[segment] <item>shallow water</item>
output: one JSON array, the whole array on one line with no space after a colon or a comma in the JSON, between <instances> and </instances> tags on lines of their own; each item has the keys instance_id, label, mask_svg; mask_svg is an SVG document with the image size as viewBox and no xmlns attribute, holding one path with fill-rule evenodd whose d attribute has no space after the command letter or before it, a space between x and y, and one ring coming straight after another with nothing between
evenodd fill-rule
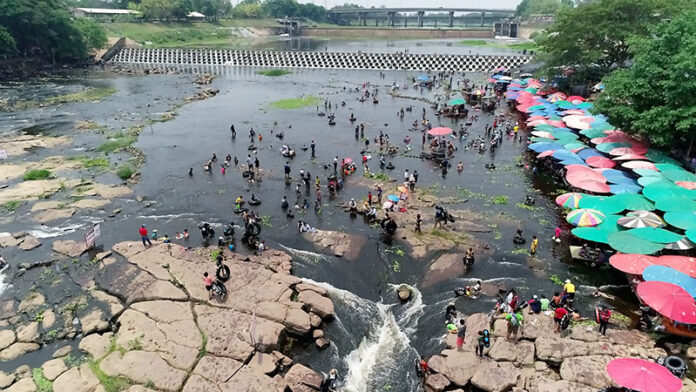
<instances>
[{"instance_id":1,"label":"shallow water","mask_svg":"<svg viewBox=\"0 0 696 392\"><path fill-rule=\"evenodd\" d=\"M432 162L409 156L397 156L391 159L396 167L389 176L399 179L405 168L419 171L418 186L441 196L468 198L468 202L447 206L454 211L463 208L478 212L493 231L475 236L492 245L492 257L479 257L471 272L426 287L423 282L428 262L397 255L381 239L380 232L334 206L337 202L366 197L367 189L354 183L358 178L347 178L345 189L335 201L324 195L321 215L311 211L288 221L280 208L280 198L286 194L291 203L295 200L294 187L283 180L283 160L278 148L289 143L299 154L290 162L296 179L301 168L325 182L333 156L357 158L365 143L356 139L349 118L351 110L366 127L366 137L372 139L382 131L390 136L392 144L403 146L403 136L410 134L415 154L420 150L420 133L408 132L411 123L420 116L424 101L389 97L384 88L394 82L403 85L416 73L390 71L384 80L374 71L294 70L292 74L276 78L261 76L252 68L214 68L218 76L212 86L221 90L216 97L183 106L174 120L145 127L136 145L146 157L134 195L141 195L147 204L125 197L103 211L80 211L73 217L44 226L28 221L26 207L16 214L18 218L0 228L2 232L26 230L42 238L81 239L86 226L101 221L104 249L120 241L136 239L140 223L171 236L188 227L192 246L201 243L195 226L204 220L220 225L241 219L233 213L233 200L241 193L248 199L253 192L264 203L255 209L271 218L262 235L270 245L292 253L294 274L325 286L335 303L337 318L324 329L333 345L320 353L312 345L294 350L299 360L324 373L336 367L342 375L346 391L381 390L387 386L396 391L414 391L416 381L413 363L419 355L432 355L444 348L444 307L455 300L452 289L481 280L507 288L516 287L523 300L535 294L551 294L558 289L547 277L573 278L579 286L579 310L587 312L598 302L591 294L595 285L626 284L621 274L599 272L568 262L567 243L556 244L549 239L561 216L551 197L544 196L553 190L543 178L533 178L524 164L525 145L506 138L495 154L464 151L464 143L454 141L460 147L452 163L462 161L466 169L461 175L452 170L444 179ZM49 134L73 134L77 145L86 150L100 143L101 136L72 132L72 121L90 118L114 131L160 115L172 104L196 90L186 69L182 75L117 76L99 71L67 81L53 81L25 87L29 96L42 89L53 90L63 85L80 84L115 86L119 92L100 103L85 103L0 115L0 134L8 134L34 124ZM353 260L318 254L310 243L296 234L296 219L303 219L319 229L344 231L367 238L358 256ZM267 174L252 187L231 167L223 177L217 169L206 175L201 168L214 152L221 162L228 153L246 163L249 127L264 136L256 155ZM276 100L304 95L316 95L335 104L345 101L347 106L335 108L337 126L330 127L314 106L295 110L272 110L269 105ZM522 228L529 241L534 234L540 238L540 250L535 258L521 253L511 240L517 228ZM491 310L496 300L481 295L478 299L456 299L457 308L465 314ZM380 86L379 104L357 102L358 93L349 91L367 80ZM7 257L13 265L49 256L47 246L28 253L11 252ZM415 297L406 304L399 303L393 288L401 284L413 286ZM493 121L488 115L478 113L481 119L470 128L470 139L483 132L484 125ZM410 89L401 92L416 99L433 100L433 91ZM28 287L15 284L1 296L22 298ZM314 139L318 145L315 159L298 148ZM536 195L535 210L520 208L526 194ZM432 123L458 128L458 123L443 118L439 121L428 111ZM395 116L401 106L414 105L414 110L402 119ZM508 204L491 204L490 198L503 195L509 198ZM38 159L55 153L39 150L26 159ZM115 219L107 218L108 211L117 207L124 209ZM64 293L76 292L75 284L63 283ZM61 152L76 155L85 153L73 146ZM229 124L236 125L237 139L230 138ZM485 163L495 162L497 171L485 170ZM385 44L362 41L365 49ZM104 174L104 180L118 182L114 175ZM283 131L284 141L271 135ZM391 246L407 248L396 239ZM25 94L22 86L10 94ZM484 79L484 75L471 74L466 77ZM334 48L352 46L340 41ZM375 171L378 164L372 160L368 165ZM188 168L194 168L193 178L187 175ZM313 203L313 191L306 198Z\"/></svg>"}]
</instances>

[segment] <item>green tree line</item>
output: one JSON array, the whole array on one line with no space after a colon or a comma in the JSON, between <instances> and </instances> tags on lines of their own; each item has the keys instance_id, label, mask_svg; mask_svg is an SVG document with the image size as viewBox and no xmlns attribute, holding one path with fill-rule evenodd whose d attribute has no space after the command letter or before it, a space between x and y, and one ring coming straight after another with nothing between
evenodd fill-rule
<instances>
[{"instance_id":1,"label":"green tree line","mask_svg":"<svg viewBox=\"0 0 696 392\"><path fill-rule=\"evenodd\" d=\"M105 33L98 24L90 20L72 18L66 4L58 0L2 0L0 4L0 56L6 57L20 56L45 58L53 62L60 62L71 61L86 58L90 50L103 47L107 40Z\"/></svg>"}]
</instances>

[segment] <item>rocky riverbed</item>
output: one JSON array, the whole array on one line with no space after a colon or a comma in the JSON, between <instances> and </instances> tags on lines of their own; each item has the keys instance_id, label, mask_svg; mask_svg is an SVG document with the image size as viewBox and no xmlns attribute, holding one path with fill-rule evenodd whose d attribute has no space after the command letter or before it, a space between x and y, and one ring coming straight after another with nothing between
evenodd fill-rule
<instances>
[{"instance_id":1,"label":"rocky riverbed","mask_svg":"<svg viewBox=\"0 0 696 392\"><path fill-rule=\"evenodd\" d=\"M282 251L268 250L259 256L242 256L228 251L224 253L225 264L231 268L231 279L227 282L228 296L225 301L211 300L202 283L203 272L215 273L210 250L159 243L146 248L139 242L122 242L95 258L96 268L78 279L85 294L75 299L76 306L57 309L39 292L30 293L21 301L10 300L1 304L0 323L0 361L11 361L40 348L58 335L75 338L79 354L69 345L58 348L51 359L32 370L24 364L14 371L0 374L0 387L12 392L37 391L48 383L57 392L83 392L104 391L107 384L118 383L131 386L127 391L284 391L287 385L293 392L317 390L322 377L305 366L295 363L282 352L289 343L314 341L318 347L327 346L329 337L320 328L334 317L334 307L323 288L306 283L291 275L291 257ZM60 263L69 256L78 257L85 250L76 243L58 241L52 245Z\"/></svg>"}]
</instances>

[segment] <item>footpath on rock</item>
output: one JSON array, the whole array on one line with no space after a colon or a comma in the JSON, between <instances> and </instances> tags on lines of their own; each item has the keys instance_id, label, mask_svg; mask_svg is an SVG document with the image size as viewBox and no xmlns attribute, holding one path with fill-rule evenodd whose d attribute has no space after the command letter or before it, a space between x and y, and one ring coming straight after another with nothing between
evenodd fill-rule
<instances>
[{"instance_id":1,"label":"footpath on rock","mask_svg":"<svg viewBox=\"0 0 696 392\"><path fill-rule=\"evenodd\" d=\"M49 385L54 392L171 391L195 392L256 391L279 391L307 392L320 389L321 376L307 367L295 363L281 352L290 339L313 341L319 347L328 346L328 339L321 329L321 324L334 318L334 306L323 288L308 284L290 275L291 257L282 251L269 250L258 256L243 256L228 251L224 252L225 264L231 268L231 279L226 283L228 295L224 302L209 298L202 279L204 271L215 275L215 263L209 249L188 249L177 245L159 244L146 248L139 242L124 242L113 245L113 252L103 252L94 273L79 280L89 298L78 298L73 311L47 309L46 299L41 293L33 293L20 302L11 300L3 303L0 315L0 361L11 361L40 348L56 330L66 338L77 337L82 355L73 354L70 345L58 350L49 361L34 370L25 365L10 373L0 372L0 388L13 392L46 391ZM61 243L55 249L66 249L70 244ZM41 322L35 316L40 308Z\"/></svg>"}]
</instances>

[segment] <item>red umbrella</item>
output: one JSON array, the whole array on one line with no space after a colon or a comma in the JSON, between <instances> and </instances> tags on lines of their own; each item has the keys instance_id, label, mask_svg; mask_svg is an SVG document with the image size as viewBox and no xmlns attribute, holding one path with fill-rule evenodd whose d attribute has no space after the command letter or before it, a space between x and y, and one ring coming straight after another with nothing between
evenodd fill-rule
<instances>
[{"instance_id":1,"label":"red umbrella","mask_svg":"<svg viewBox=\"0 0 696 392\"><path fill-rule=\"evenodd\" d=\"M682 387L682 381L671 373L667 368L654 362L637 358L618 358L611 361L607 364L606 370L609 376L618 384L631 390L642 392L678 392Z\"/></svg>"},{"instance_id":2,"label":"red umbrella","mask_svg":"<svg viewBox=\"0 0 696 392\"><path fill-rule=\"evenodd\" d=\"M583 102L586 100L583 97L579 96L570 96L566 98L566 101L571 102L575 101L579 101Z\"/></svg>"},{"instance_id":3,"label":"red umbrella","mask_svg":"<svg viewBox=\"0 0 696 392\"><path fill-rule=\"evenodd\" d=\"M672 255L666 255L658 258L657 262L658 264L669 267L688 275L696 279L696 258L684 256Z\"/></svg>"},{"instance_id":4,"label":"red umbrella","mask_svg":"<svg viewBox=\"0 0 696 392\"><path fill-rule=\"evenodd\" d=\"M441 127L437 128L434 128L428 131L427 133L432 136L445 136L450 134L453 132L451 128Z\"/></svg>"},{"instance_id":5,"label":"red umbrella","mask_svg":"<svg viewBox=\"0 0 696 392\"><path fill-rule=\"evenodd\" d=\"M618 253L610 257L609 262L615 268L625 273L637 275L642 275L644 269L651 265L657 264L658 259L657 257L639 254L630 254Z\"/></svg>"},{"instance_id":6,"label":"red umbrella","mask_svg":"<svg viewBox=\"0 0 696 392\"><path fill-rule=\"evenodd\" d=\"M657 168L654 163L646 161L629 161L621 164L623 167L631 169L645 169L657 171Z\"/></svg>"},{"instance_id":7,"label":"red umbrella","mask_svg":"<svg viewBox=\"0 0 696 392\"><path fill-rule=\"evenodd\" d=\"M691 190L696 189L696 182L686 181L676 181L675 184L684 188L687 189Z\"/></svg>"},{"instance_id":8,"label":"red umbrella","mask_svg":"<svg viewBox=\"0 0 696 392\"><path fill-rule=\"evenodd\" d=\"M610 159L604 157L598 156L592 156L588 158L587 158L586 162L589 166L597 168L612 168L616 166L616 162Z\"/></svg>"},{"instance_id":9,"label":"red umbrella","mask_svg":"<svg viewBox=\"0 0 696 392\"><path fill-rule=\"evenodd\" d=\"M656 311L674 321L687 324L696 324L696 305L692 296L685 290L679 286L671 283L655 281L640 282L637 287L636 291L640 299Z\"/></svg>"},{"instance_id":10,"label":"red umbrella","mask_svg":"<svg viewBox=\"0 0 696 392\"><path fill-rule=\"evenodd\" d=\"M548 150L543 152L538 155L537 154L537 158L542 158L550 156L552 156L555 151L556 150Z\"/></svg>"}]
</instances>

